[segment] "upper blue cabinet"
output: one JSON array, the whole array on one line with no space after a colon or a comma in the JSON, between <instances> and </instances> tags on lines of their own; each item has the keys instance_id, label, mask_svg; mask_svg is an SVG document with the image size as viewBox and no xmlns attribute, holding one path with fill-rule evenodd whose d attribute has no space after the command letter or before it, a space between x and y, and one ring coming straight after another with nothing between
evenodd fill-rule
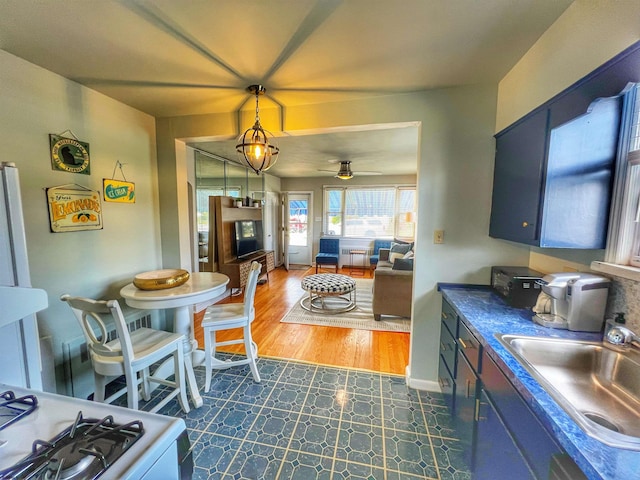
<instances>
[{"instance_id":1,"label":"upper blue cabinet","mask_svg":"<svg viewBox=\"0 0 640 480\"><path fill-rule=\"evenodd\" d=\"M537 109L496 135L496 150L492 204L489 235L493 237L540 247L554 248L605 249L614 168L617 153L622 107L622 93L629 84L640 82L640 42L625 51Z\"/></svg>"}]
</instances>

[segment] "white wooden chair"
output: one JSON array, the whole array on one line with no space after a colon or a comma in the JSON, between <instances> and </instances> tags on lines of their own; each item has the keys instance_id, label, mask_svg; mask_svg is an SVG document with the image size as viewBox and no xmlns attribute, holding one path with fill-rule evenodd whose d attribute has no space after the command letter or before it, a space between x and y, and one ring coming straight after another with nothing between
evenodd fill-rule
<instances>
[{"instance_id":1,"label":"white wooden chair","mask_svg":"<svg viewBox=\"0 0 640 480\"><path fill-rule=\"evenodd\" d=\"M66 294L61 297L71 308L82 329L87 342L94 371L95 386L94 401L110 403L127 392L128 408L138 410L138 390L141 383L142 396L146 401L150 400L151 382L174 388L171 392L150 411L156 412L166 405L170 400L177 396L183 411L190 412L186 394L183 351L184 335L147 328L139 328L130 334L120 306L116 300L98 301L86 298L74 297ZM150 372L150 367L157 362L173 357L175 376L175 382L153 376ZM120 375L125 375L126 386L105 399L105 389L109 380ZM114 340L108 341L108 332L104 318L110 316L114 319L117 336ZM96 327L99 332L96 337Z\"/></svg>"},{"instance_id":2,"label":"white wooden chair","mask_svg":"<svg viewBox=\"0 0 640 480\"><path fill-rule=\"evenodd\" d=\"M206 371L205 392L209 392L210 388L213 369L225 369L240 365L249 365L254 379L257 383L261 381L256 363L257 355L257 346L251 335L251 324L255 316L254 301L258 278L262 267L259 262L252 262L245 288L244 303L234 303L208 306L201 325L203 329L205 346L205 365ZM216 357L216 347L244 343L247 358L233 361L221 360ZM243 338L235 339L216 343L216 332L235 328L243 328Z\"/></svg>"}]
</instances>

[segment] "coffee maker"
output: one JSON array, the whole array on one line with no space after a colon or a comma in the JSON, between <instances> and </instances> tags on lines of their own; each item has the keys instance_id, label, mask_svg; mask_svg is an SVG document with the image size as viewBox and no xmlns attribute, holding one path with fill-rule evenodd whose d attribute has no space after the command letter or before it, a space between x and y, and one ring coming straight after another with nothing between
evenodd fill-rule
<instances>
[{"instance_id":1,"label":"coffee maker","mask_svg":"<svg viewBox=\"0 0 640 480\"><path fill-rule=\"evenodd\" d=\"M540 282L542 289L541 295L548 296L548 308L537 308L533 318L534 322L547 327L577 331L597 332L601 331L603 324L610 280L594 274L574 272L563 272L545 275ZM544 303L538 302L537 306Z\"/></svg>"}]
</instances>

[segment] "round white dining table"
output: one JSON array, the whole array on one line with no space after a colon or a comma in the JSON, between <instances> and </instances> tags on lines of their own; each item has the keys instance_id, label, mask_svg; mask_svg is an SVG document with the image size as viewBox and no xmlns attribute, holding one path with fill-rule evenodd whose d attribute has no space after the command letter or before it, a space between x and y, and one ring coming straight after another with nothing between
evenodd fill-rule
<instances>
[{"instance_id":1,"label":"round white dining table","mask_svg":"<svg viewBox=\"0 0 640 480\"><path fill-rule=\"evenodd\" d=\"M128 305L134 308L145 309L174 309L174 331L185 335L184 354L188 388L193 402L196 408L202 406L203 401L199 393L193 368L204 363L204 352L197 350L197 343L193 338L193 334L191 326L191 306L197 312L205 308L225 292L229 279L225 274L207 272L195 272L190 274L188 281L181 286L158 290L141 290L132 283L125 286L120 290L120 294ZM167 376L171 374L172 362L166 362L157 373L161 376L166 371Z\"/></svg>"}]
</instances>

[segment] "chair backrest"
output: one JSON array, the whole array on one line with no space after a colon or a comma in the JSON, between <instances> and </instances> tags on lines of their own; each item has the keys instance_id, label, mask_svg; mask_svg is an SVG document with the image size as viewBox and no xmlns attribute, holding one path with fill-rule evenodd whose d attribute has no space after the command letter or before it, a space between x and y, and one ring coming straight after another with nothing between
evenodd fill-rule
<instances>
[{"instance_id":1,"label":"chair backrest","mask_svg":"<svg viewBox=\"0 0 640 480\"><path fill-rule=\"evenodd\" d=\"M252 317L252 311L254 307L254 302L257 285L258 278L260 274L262 266L259 262L252 262L245 289L244 300L244 313L250 320Z\"/></svg>"},{"instance_id":2,"label":"chair backrest","mask_svg":"<svg viewBox=\"0 0 640 480\"><path fill-rule=\"evenodd\" d=\"M114 357L122 356L126 363L131 363L134 358L133 348L125 319L119 304L116 300L102 301L79 297L74 297L67 294L61 296L61 300L65 301L71 308L81 327L90 350L99 356ZM117 334L120 344L120 349L106 344L109 342L107 325L104 319L105 316L111 316L114 320ZM97 337L95 333L96 328L100 331Z\"/></svg>"},{"instance_id":3,"label":"chair backrest","mask_svg":"<svg viewBox=\"0 0 640 480\"><path fill-rule=\"evenodd\" d=\"M391 244L391 240L375 239L374 242L373 250L373 254L375 255L379 254L379 249L382 248L390 248Z\"/></svg>"},{"instance_id":4,"label":"chair backrest","mask_svg":"<svg viewBox=\"0 0 640 480\"><path fill-rule=\"evenodd\" d=\"M319 252L322 253L339 254L339 239L327 238L321 238L319 242Z\"/></svg>"}]
</instances>

